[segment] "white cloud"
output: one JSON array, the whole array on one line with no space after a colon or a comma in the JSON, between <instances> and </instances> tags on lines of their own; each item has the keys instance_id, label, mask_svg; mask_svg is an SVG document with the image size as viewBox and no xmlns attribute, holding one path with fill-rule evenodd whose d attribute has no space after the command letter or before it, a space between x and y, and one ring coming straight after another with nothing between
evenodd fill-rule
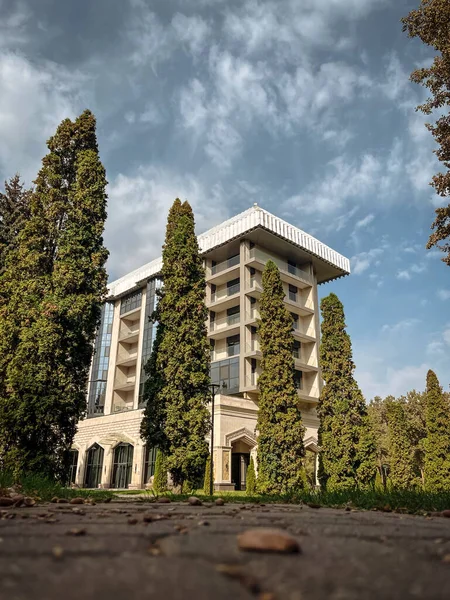
<instances>
[{"instance_id":1,"label":"white cloud","mask_svg":"<svg viewBox=\"0 0 450 600\"><path fill-rule=\"evenodd\" d=\"M414 274L419 274L425 271L425 266L422 262L422 264L413 263L409 268L403 270L399 270L397 273L397 279L410 281L413 275Z\"/></svg>"},{"instance_id":2,"label":"white cloud","mask_svg":"<svg viewBox=\"0 0 450 600\"><path fill-rule=\"evenodd\" d=\"M450 290L443 289L439 289L437 292L437 295L439 299L444 301L450 299Z\"/></svg>"},{"instance_id":3,"label":"white cloud","mask_svg":"<svg viewBox=\"0 0 450 600\"><path fill-rule=\"evenodd\" d=\"M397 279L404 280L409 280L411 279L411 275L408 270L399 270L397 274Z\"/></svg>"},{"instance_id":4,"label":"white cloud","mask_svg":"<svg viewBox=\"0 0 450 600\"><path fill-rule=\"evenodd\" d=\"M357 229L364 228L371 224L375 218L376 217L372 214L368 214L367 216L360 220L356 222L355 227Z\"/></svg>"},{"instance_id":5,"label":"white cloud","mask_svg":"<svg viewBox=\"0 0 450 600\"><path fill-rule=\"evenodd\" d=\"M208 186L190 174L182 175L169 169L150 166L140 168L132 175L120 174L112 180L108 188L109 203L109 213L105 234L106 245L112 250L107 269L115 278L160 256L168 211L176 197L190 202L194 211L198 233L203 231L227 218L226 205L221 188L217 186Z\"/></svg>"},{"instance_id":6,"label":"white cloud","mask_svg":"<svg viewBox=\"0 0 450 600\"><path fill-rule=\"evenodd\" d=\"M180 13L176 13L172 19L171 23L176 37L179 41L189 52L192 56L197 57L206 47L210 33L210 27L208 23L198 15L191 16L189 17Z\"/></svg>"},{"instance_id":7,"label":"white cloud","mask_svg":"<svg viewBox=\"0 0 450 600\"><path fill-rule=\"evenodd\" d=\"M388 246L387 244L370 250L365 252L362 252L352 257L350 261L351 263L352 273L355 275L359 275L363 273L372 266L383 253Z\"/></svg>"},{"instance_id":8,"label":"white cloud","mask_svg":"<svg viewBox=\"0 0 450 600\"><path fill-rule=\"evenodd\" d=\"M31 11L25 3L20 0L16 0L11 5L9 10L4 4L3 0L0 0L0 14L2 15L0 21L0 49L4 48L8 49L13 47L17 48L26 45L29 40L28 29L32 15Z\"/></svg>"},{"instance_id":9,"label":"white cloud","mask_svg":"<svg viewBox=\"0 0 450 600\"><path fill-rule=\"evenodd\" d=\"M423 363L417 366L413 365L408 365L397 369L383 365L379 366L377 375L372 370L356 371L356 377L367 400L377 396L385 397L389 395L400 396L413 389L420 391L424 390L426 383L426 374L430 367L427 363Z\"/></svg>"},{"instance_id":10,"label":"white cloud","mask_svg":"<svg viewBox=\"0 0 450 600\"><path fill-rule=\"evenodd\" d=\"M409 330L417 325L422 321L416 318L408 318L410 319L405 319L398 322L393 325L386 324L382 326L381 331L383 333L396 334L396 335L407 330Z\"/></svg>"}]
</instances>

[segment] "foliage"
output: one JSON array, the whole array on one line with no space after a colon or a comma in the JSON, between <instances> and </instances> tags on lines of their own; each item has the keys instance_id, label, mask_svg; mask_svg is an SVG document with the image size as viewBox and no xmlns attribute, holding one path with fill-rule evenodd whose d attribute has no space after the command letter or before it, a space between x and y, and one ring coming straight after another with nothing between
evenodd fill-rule
<instances>
[{"instance_id":1,"label":"foliage","mask_svg":"<svg viewBox=\"0 0 450 600\"><path fill-rule=\"evenodd\" d=\"M335 294L331 294L321 301L322 320L322 340L320 348L320 360L322 373L325 383L318 406L318 412L320 423L318 432L320 449L319 460L319 477L322 487L332 491L353 489L359 487L363 488L373 484L376 473L376 446L364 399L353 376L355 366L352 359L351 341L346 329L343 306Z\"/></svg>"},{"instance_id":2,"label":"foliage","mask_svg":"<svg viewBox=\"0 0 450 600\"><path fill-rule=\"evenodd\" d=\"M258 491L265 493L285 493L304 488L305 482L305 475L303 466L304 448L303 442L304 432L298 397L294 382L294 371L292 319L284 303L284 292L278 268L272 261L268 261L264 270L262 278L263 291L260 302L260 317L258 328L262 354L261 373L258 380L259 393L257 429L259 433L258 440Z\"/></svg>"},{"instance_id":3,"label":"foliage","mask_svg":"<svg viewBox=\"0 0 450 600\"><path fill-rule=\"evenodd\" d=\"M164 455L161 450L158 450L156 456L154 476L153 483L153 488L154 492L158 494L163 492L167 490L167 466L166 461Z\"/></svg>"},{"instance_id":4,"label":"foliage","mask_svg":"<svg viewBox=\"0 0 450 600\"><path fill-rule=\"evenodd\" d=\"M20 176L17 174L8 181L5 181L5 192L0 194L0 273L4 269L7 252L17 247L17 239L19 234L30 215L31 190L25 190L23 185L20 181Z\"/></svg>"},{"instance_id":5,"label":"foliage","mask_svg":"<svg viewBox=\"0 0 450 600\"><path fill-rule=\"evenodd\" d=\"M95 118L88 110L73 122L68 119L62 122L48 144L49 152L43 160L31 201L30 216L17 238L17 247L8 253L4 271L0 279L0 298L8 298L0 307L0 453L4 468L13 470L18 474L30 471L63 480L68 466L69 452L78 422L86 410L86 392L94 335L100 319L102 301L106 293L107 276L104 267L108 254L103 245L102 236L106 214L105 171L99 159L95 130Z\"/></svg>"},{"instance_id":6,"label":"foliage","mask_svg":"<svg viewBox=\"0 0 450 600\"><path fill-rule=\"evenodd\" d=\"M394 488L399 488L406 489L420 485L420 479L415 458L415 450L410 430L407 414L404 403L400 401L392 399L387 404L386 408L388 427L388 437L390 465L390 485Z\"/></svg>"},{"instance_id":7,"label":"foliage","mask_svg":"<svg viewBox=\"0 0 450 600\"><path fill-rule=\"evenodd\" d=\"M367 408L369 417L375 440L375 449L377 466L376 483L377 488L384 489L386 486L386 471L389 466L389 448L388 427L386 405L388 398L384 400L377 395L369 404ZM393 400L395 398L389 397Z\"/></svg>"},{"instance_id":8,"label":"foliage","mask_svg":"<svg viewBox=\"0 0 450 600\"><path fill-rule=\"evenodd\" d=\"M426 87L430 91L430 96L425 103L416 108L426 115L431 115L433 111L437 110L440 116L435 123L426 125L440 148L434 151L436 155L446 169L445 173L439 173L434 176L431 183L437 194L446 199L450 196L450 41L450 3L446 0L422 0L418 9L412 11L402 19L403 29L412 38L418 37L425 44L434 50L434 59L430 66L416 69L411 75L411 80ZM436 246L447 254L442 260L450 266L450 204L436 209L436 217L431 229L435 229L431 235L427 245L428 249Z\"/></svg>"},{"instance_id":9,"label":"foliage","mask_svg":"<svg viewBox=\"0 0 450 600\"><path fill-rule=\"evenodd\" d=\"M157 311L159 325L157 346L150 359L149 371L158 377L152 388L147 387L148 408L143 433L149 432L154 436L159 436L167 458L167 464L175 485L181 488L186 480L192 482L199 480L203 475L206 460L209 453L206 436L210 428L210 421L207 406L209 399L209 347L205 324L207 316L205 301L205 275L196 237L193 212L189 204L176 199L169 213L163 255L162 275L164 283L164 291L159 300ZM151 414L155 422L150 426Z\"/></svg>"},{"instance_id":10,"label":"foliage","mask_svg":"<svg viewBox=\"0 0 450 600\"><path fill-rule=\"evenodd\" d=\"M211 462L211 456L209 455L206 461L205 468L204 477L203 490L205 495L209 495L210 493L211 473L210 474Z\"/></svg>"},{"instance_id":11,"label":"foliage","mask_svg":"<svg viewBox=\"0 0 450 600\"><path fill-rule=\"evenodd\" d=\"M254 462L253 457L251 457L246 476L246 493L250 495L255 494L256 490L256 475Z\"/></svg>"},{"instance_id":12,"label":"foliage","mask_svg":"<svg viewBox=\"0 0 450 600\"><path fill-rule=\"evenodd\" d=\"M440 386L437 377L434 372L430 370L427 375L426 404L426 438L424 441L425 457L424 464L424 482L426 490L438 492L443 491L450 491L450 414L447 403Z\"/></svg>"}]
</instances>

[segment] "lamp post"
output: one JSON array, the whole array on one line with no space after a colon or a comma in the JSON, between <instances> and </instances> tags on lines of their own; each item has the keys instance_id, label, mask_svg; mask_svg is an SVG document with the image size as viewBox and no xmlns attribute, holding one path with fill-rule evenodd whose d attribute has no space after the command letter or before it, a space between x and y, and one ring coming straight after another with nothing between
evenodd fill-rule
<instances>
[{"instance_id":1,"label":"lamp post","mask_svg":"<svg viewBox=\"0 0 450 600\"><path fill-rule=\"evenodd\" d=\"M209 387L211 391L211 399L212 403L211 414L211 434L210 467L210 496L212 496L214 487L213 474L213 458L214 436L214 404L216 391L220 388L219 384L210 383Z\"/></svg>"}]
</instances>

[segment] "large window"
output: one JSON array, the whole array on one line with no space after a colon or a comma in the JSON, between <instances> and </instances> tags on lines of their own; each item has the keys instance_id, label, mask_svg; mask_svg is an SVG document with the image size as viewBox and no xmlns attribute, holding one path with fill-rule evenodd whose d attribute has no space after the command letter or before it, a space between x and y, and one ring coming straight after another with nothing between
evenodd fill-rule
<instances>
[{"instance_id":1,"label":"large window","mask_svg":"<svg viewBox=\"0 0 450 600\"><path fill-rule=\"evenodd\" d=\"M143 290L139 289L121 298L121 303L120 314L122 315L131 311L141 306L142 302L142 291Z\"/></svg>"},{"instance_id":2,"label":"large window","mask_svg":"<svg viewBox=\"0 0 450 600\"><path fill-rule=\"evenodd\" d=\"M297 289L297 287L290 284L289 285L289 299L292 301L297 302L298 287Z\"/></svg>"},{"instance_id":3,"label":"large window","mask_svg":"<svg viewBox=\"0 0 450 600\"><path fill-rule=\"evenodd\" d=\"M88 417L102 415L104 411L105 398L109 364L114 307L113 303L106 302L102 308L101 319L101 323L95 340L88 399Z\"/></svg>"},{"instance_id":4,"label":"large window","mask_svg":"<svg viewBox=\"0 0 450 600\"><path fill-rule=\"evenodd\" d=\"M240 336L238 333L238 335L227 337L227 357L236 356L240 354Z\"/></svg>"},{"instance_id":5,"label":"large window","mask_svg":"<svg viewBox=\"0 0 450 600\"><path fill-rule=\"evenodd\" d=\"M236 324L240 322L240 305L227 309L227 325L232 325Z\"/></svg>"},{"instance_id":6,"label":"large window","mask_svg":"<svg viewBox=\"0 0 450 600\"><path fill-rule=\"evenodd\" d=\"M220 385L220 392L225 394L230 393L235 393L239 392L239 358L234 358L216 362L211 364L211 383Z\"/></svg>"},{"instance_id":7,"label":"large window","mask_svg":"<svg viewBox=\"0 0 450 600\"><path fill-rule=\"evenodd\" d=\"M112 475L111 487L116 489L127 488L131 481L134 448L131 444L121 443L115 447L114 452L113 474Z\"/></svg>"},{"instance_id":8,"label":"large window","mask_svg":"<svg viewBox=\"0 0 450 600\"><path fill-rule=\"evenodd\" d=\"M139 404L142 405L143 403L144 385L148 377L145 371L145 365L150 357L154 340L156 333L157 323L152 321L151 317L156 307L157 299L157 291L162 285L162 280L157 278L148 281L146 289L146 297L143 334L142 351L141 367L139 391Z\"/></svg>"},{"instance_id":9,"label":"large window","mask_svg":"<svg viewBox=\"0 0 450 600\"><path fill-rule=\"evenodd\" d=\"M303 373L304 372L295 370L294 373L294 384L296 389L298 390L302 390L303 388Z\"/></svg>"},{"instance_id":10,"label":"large window","mask_svg":"<svg viewBox=\"0 0 450 600\"><path fill-rule=\"evenodd\" d=\"M101 476L102 472L103 464L104 451L102 447L95 443L89 450L87 454L87 459L85 479L85 488L97 488L101 481Z\"/></svg>"},{"instance_id":11,"label":"large window","mask_svg":"<svg viewBox=\"0 0 450 600\"><path fill-rule=\"evenodd\" d=\"M299 359L301 358L301 342L296 340L295 339L293 346L293 352L294 358Z\"/></svg>"},{"instance_id":12,"label":"large window","mask_svg":"<svg viewBox=\"0 0 450 600\"><path fill-rule=\"evenodd\" d=\"M239 292L240 290L240 278L237 278L228 282L227 283L227 295L230 296L235 294Z\"/></svg>"},{"instance_id":13,"label":"large window","mask_svg":"<svg viewBox=\"0 0 450 600\"><path fill-rule=\"evenodd\" d=\"M70 458L69 477L69 484L71 484L75 483L77 471L79 452L76 450L71 450L70 452L71 460Z\"/></svg>"}]
</instances>

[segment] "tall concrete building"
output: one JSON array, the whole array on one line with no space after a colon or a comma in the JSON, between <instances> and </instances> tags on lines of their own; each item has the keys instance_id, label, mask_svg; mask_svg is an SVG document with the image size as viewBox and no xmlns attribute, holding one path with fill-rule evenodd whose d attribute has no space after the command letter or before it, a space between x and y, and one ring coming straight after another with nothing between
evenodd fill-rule
<instances>
[{"instance_id":1,"label":"tall concrete building","mask_svg":"<svg viewBox=\"0 0 450 600\"><path fill-rule=\"evenodd\" d=\"M257 323L262 285L262 271L269 258L278 265L286 294L285 303L292 316L294 344L295 377L306 433L304 442L308 451L317 452L317 421L316 408L322 384L319 368L319 318L317 285L348 275L351 269L347 259L308 234L255 205L253 207L204 233L198 239L206 270L206 303L209 313L207 328L211 351L211 381L220 386L215 398L214 421L214 478L216 489L244 489L249 457L256 452L257 439L255 434L258 406L258 379L262 357L258 340ZM71 480L85 487L144 488L154 471L155 450L146 447L139 434L143 410L144 366L150 355L156 327L148 320L155 306L157 288L161 285L162 258L159 258L109 284L109 296L103 308L101 325L97 335L89 385L87 418L80 423L73 446Z\"/></svg>"}]
</instances>

